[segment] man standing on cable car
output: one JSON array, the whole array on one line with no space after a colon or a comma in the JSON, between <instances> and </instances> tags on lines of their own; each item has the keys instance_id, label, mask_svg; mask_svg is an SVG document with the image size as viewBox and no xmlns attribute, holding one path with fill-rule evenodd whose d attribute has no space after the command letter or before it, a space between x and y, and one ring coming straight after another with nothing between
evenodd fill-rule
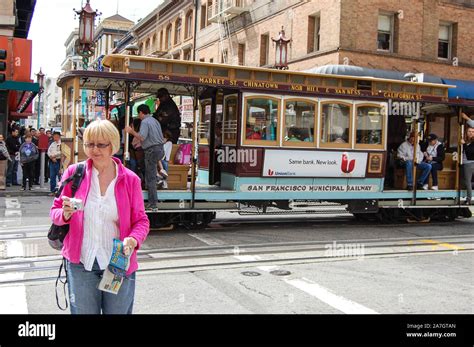
<instances>
[{"instance_id":1,"label":"man standing on cable car","mask_svg":"<svg viewBox=\"0 0 474 347\"><path fill-rule=\"evenodd\" d=\"M408 139L400 145L397 152L400 161L401 166L406 168L407 186L407 190L413 190L413 164L415 145L415 132L411 132ZM417 167L421 170L421 174L417 181L417 188L422 189L424 183L431 171L431 164L421 161L425 158L422 152L421 153L420 145L416 143L416 163Z\"/></svg>"},{"instance_id":2,"label":"man standing on cable car","mask_svg":"<svg viewBox=\"0 0 474 347\"><path fill-rule=\"evenodd\" d=\"M169 94L168 90L165 88L160 88L157 92L157 98L159 99L160 103L156 111L152 116L159 121L162 129L163 134L167 130L169 130L172 136L171 140L173 144L177 144L180 135L181 119L179 110L176 104L172 99Z\"/></svg>"}]
</instances>

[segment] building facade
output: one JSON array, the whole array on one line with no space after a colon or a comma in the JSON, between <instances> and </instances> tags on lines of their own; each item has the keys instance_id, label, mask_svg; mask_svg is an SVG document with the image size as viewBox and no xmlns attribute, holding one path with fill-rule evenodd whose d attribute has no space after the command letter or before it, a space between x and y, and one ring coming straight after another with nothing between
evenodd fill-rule
<instances>
[{"instance_id":1,"label":"building facade","mask_svg":"<svg viewBox=\"0 0 474 347\"><path fill-rule=\"evenodd\" d=\"M78 33L79 29L77 28L70 33L64 44L66 51L66 55L64 60L61 65L61 69L64 71L68 71L80 69L82 67L78 64L81 64L82 58L77 54L75 44L79 36Z\"/></svg>"},{"instance_id":2,"label":"building facade","mask_svg":"<svg viewBox=\"0 0 474 347\"><path fill-rule=\"evenodd\" d=\"M97 27L95 31L95 47L94 54L90 61L91 65L97 68L98 60L99 58L111 53L117 46L120 41L129 31L134 26L134 22L118 14L116 14L103 20Z\"/></svg>"},{"instance_id":3,"label":"building facade","mask_svg":"<svg viewBox=\"0 0 474 347\"><path fill-rule=\"evenodd\" d=\"M333 0L310 1L284 0L280 1L260 0L248 2L231 0L231 7L242 6L242 12L236 15L225 9L218 14L219 1L202 0L199 7L200 29L197 36L197 60L212 62L222 62L226 60L223 51L228 53L228 63L255 66L271 67L275 64L274 47L270 38L276 38L279 31L284 27L287 37L292 39L288 53L289 68L293 70L304 70L330 64L352 65L386 70L420 72L455 79L474 79L474 46L471 41L474 28L474 0L379 0L375 1L353 0Z\"/></svg>"}]
</instances>

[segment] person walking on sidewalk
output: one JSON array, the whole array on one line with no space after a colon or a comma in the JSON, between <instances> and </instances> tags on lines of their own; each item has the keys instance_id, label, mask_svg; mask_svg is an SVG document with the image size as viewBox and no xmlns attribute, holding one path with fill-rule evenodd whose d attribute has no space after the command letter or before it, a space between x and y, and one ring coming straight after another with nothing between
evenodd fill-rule
<instances>
[{"instance_id":1,"label":"person walking on sidewalk","mask_svg":"<svg viewBox=\"0 0 474 347\"><path fill-rule=\"evenodd\" d=\"M45 132L45 128L40 128L39 131L40 133L38 137L38 148L40 152L40 156L39 160L40 170L41 172L41 153L45 153L47 152L49 147L49 138L46 134ZM45 154L44 159L44 183L47 183L49 178L49 169L48 156ZM38 182L39 180L40 171L38 174Z\"/></svg>"},{"instance_id":2,"label":"person walking on sidewalk","mask_svg":"<svg viewBox=\"0 0 474 347\"><path fill-rule=\"evenodd\" d=\"M157 192L157 177L158 165L161 164L161 160L164 156L163 144L165 143L160 124L157 120L150 115L150 110L148 106L144 104L137 106L138 114L141 120L140 129L139 134L129 126L125 128L125 131L137 138L141 141L145 156L145 178L148 191L148 203L145 208L148 210L156 210ZM163 174L167 173L161 170Z\"/></svg>"},{"instance_id":3,"label":"person walking on sidewalk","mask_svg":"<svg viewBox=\"0 0 474 347\"><path fill-rule=\"evenodd\" d=\"M8 152L8 150L4 141L4 138L2 134L0 134L0 189L4 190L5 188L6 190L6 180L7 164L12 160Z\"/></svg>"},{"instance_id":4,"label":"person walking on sidewalk","mask_svg":"<svg viewBox=\"0 0 474 347\"><path fill-rule=\"evenodd\" d=\"M57 183L57 179L60 180L61 156L61 134L58 132L56 132L52 135L54 140L49 147L47 154L50 159L50 196L54 196L56 189Z\"/></svg>"},{"instance_id":5,"label":"person walking on sidewalk","mask_svg":"<svg viewBox=\"0 0 474 347\"><path fill-rule=\"evenodd\" d=\"M20 146L19 135L19 131L16 127L11 130L11 135L6 141L6 145L10 156L12 160L8 162L7 175L6 183L8 187L12 185L16 186L19 185L17 179L18 164L19 156L18 158Z\"/></svg>"},{"instance_id":6,"label":"person walking on sidewalk","mask_svg":"<svg viewBox=\"0 0 474 347\"><path fill-rule=\"evenodd\" d=\"M23 178L22 191L27 189L32 190L32 185L34 184L35 174L35 169L36 161L39 155L39 152L36 145L32 141L32 135L28 134L24 137L25 142L20 146L20 163L22 167L23 173Z\"/></svg>"},{"instance_id":7,"label":"person walking on sidewalk","mask_svg":"<svg viewBox=\"0 0 474 347\"><path fill-rule=\"evenodd\" d=\"M88 159L84 162L85 168L83 179L74 197L85 202L83 210L74 210L69 198L71 194L71 184L66 185L60 196L54 200L50 215L53 223L57 225L69 224L69 232L63 243L62 255L66 259L67 277L72 314L132 314L135 290L135 274L138 267L137 258L137 251L145 240L149 230L149 221L144 209L140 179L137 175L123 165L120 160L112 156L120 149L120 137L117 129L109 120L97 120L90 123L83 134L84 150ZM123 241L124 253L130 255L130 264L123 282L117 294L103 292L97 288L111 257L115 238ZM77 164L68 167L63 176L63 181L74 174Z\"/></svg>"}]
</instances>

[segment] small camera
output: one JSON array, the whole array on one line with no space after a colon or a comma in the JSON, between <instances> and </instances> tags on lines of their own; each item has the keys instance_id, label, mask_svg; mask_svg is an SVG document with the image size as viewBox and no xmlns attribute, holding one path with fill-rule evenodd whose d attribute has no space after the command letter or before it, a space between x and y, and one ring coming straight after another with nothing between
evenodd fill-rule
<instances>
[{"instance_id":1,"label":"small camera","mask_svg":"<svg viewBox=\"0 0 474 347\"><path fill-rule=\"evenodd\" d=\"M83 210L83 208L84 208L82 199L72 198L70 198L70 201L74 210Z\"/></svg>"}]
</instances>

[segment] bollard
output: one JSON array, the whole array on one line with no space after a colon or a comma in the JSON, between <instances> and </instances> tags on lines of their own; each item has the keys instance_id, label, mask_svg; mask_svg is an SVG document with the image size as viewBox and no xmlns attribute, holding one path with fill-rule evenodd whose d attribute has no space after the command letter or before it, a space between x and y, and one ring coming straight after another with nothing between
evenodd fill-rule
<instances>
[{"instance_id":1,"label":"bollard","mask_svg":"<svg viewBox=\"0 0 474 347\"><path fill-rule=\"evenodd\" d=\"M44 188L44 182L45 164L45 159L46 153L45 151L41 151L40 158L41 162L40 163L40 188Z\"/></svg>"}]
</instances>

